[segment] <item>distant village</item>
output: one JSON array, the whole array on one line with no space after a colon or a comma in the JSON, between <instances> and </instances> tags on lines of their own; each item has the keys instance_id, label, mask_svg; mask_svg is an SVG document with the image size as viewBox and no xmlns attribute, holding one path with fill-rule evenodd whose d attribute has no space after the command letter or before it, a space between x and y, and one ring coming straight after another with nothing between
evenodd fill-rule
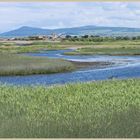
<instances>
[{"instance_id":1,"label":"distant village","mask_svg":"<svg viewBox=\"0 0 140 140\"><path fill-rule=\"evenodd\" d=\"M50 35L37 35L22 37L0 37L0 42L13 41L34 41L39 40L50 42L60 42L64 40L75 41L107 41L122 40L140 40L140 36L107 36L91 35L83 35L81 36L77 35L73 35L59 34L53 33Z\"/></svg>"},{"instance_id":2,"label":"distant village","mask_svg":"<svg viewBox=\"0 0 140 140\"><path fill-rule=\"evenodd\" d=\"M27 41L39 40L52 41L61 41L61 40L66 38L67 35L61 34L56 34L54 33L50 35L38 35L23 37L10 37L12 38L8 37L2 38L0 36L0 41L18 41L16 40Z\"/></svg>"}]
</instances>

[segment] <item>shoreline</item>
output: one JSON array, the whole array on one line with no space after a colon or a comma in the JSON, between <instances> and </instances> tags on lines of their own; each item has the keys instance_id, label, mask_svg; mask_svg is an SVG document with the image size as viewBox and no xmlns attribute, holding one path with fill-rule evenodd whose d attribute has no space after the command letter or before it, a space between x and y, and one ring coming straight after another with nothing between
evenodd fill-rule
<instances>
[{"instance_id":1,"label":"shoreline","mask_svg":"<svg viewBox=\"0 0 140 140\"><path fill-rule=\"evenodd\" d=\"M91 55L89 56L96 55L102 55L115 56L140 56L140 53L135 54L137 53L130 54L126 54L128 53L124 54L118 54L120 53L116 54L112 54L104 53L105 54L101 53L100 54L98 53L93 54L95 53L79 53L75 51L72 52L66 52L63 54L69 56L73 55L71 56L82 55L80 56L87 55Z\"/></svg>"},{"instance_id":2,"label":"shoreline","mask_svg":"<svg viewBox=\"0 0 140 140\"><path fill-rule=\"evenodd\" d=\"M71 62L76 68L77 69L91 68L96 68L94 69L103 67L107 66L110 66L114 64L115 63L102 61L99 62L95 61L97 62L86 62L72 61L68 61Z\"/></svg>"}]
</instances>

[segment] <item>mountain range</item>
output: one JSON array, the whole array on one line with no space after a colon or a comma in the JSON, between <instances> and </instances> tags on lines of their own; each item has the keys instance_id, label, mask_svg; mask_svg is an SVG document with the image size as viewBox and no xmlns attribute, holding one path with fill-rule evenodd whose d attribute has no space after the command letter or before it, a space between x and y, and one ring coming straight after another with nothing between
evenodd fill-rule
<instances>
[{"instance_id":1,"label":"mountain range","mask_svg":"<svg viewBox=\"0 0 140 140\"><path fill-rule=\"evenodd\" d=\"M45 29L32 27L26 26L25 26L18 28L18 29L6 32L0 34L0 37L22 37L26 36L43 35L51 35L53 33L59 34L72 35L87 35L85 34L92 35L109 36L140 36L140 28L136 28L122 27L113 27L95 26L87 26L75 27L69 28L51 29Z\"/></svg>"}]
</instances>

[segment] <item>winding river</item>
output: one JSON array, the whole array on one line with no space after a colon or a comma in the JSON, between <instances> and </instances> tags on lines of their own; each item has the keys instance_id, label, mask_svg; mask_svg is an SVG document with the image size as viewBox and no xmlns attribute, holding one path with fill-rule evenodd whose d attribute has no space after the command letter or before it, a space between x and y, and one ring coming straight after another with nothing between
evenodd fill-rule
<instances>
[{"instance_id":1,"label":"winding river","mask_svg":"<svg viewBox=\"0 0 140 140\"><path fill-rule=\"evenodd\" d=\"M63 55L64 52L73 51L71 50L58 50L56 51L41 51L37 53L29 53L25 55L35 56L33 57L38 56L54 58L61 58L72 61L85 62L109 62L113 63L113 65L109 65L101 68L99 67L95 68L89 67L90 68L80 69L72 72L62 73L53 74L39 75L19 76L1 76L0 79L0 83L5 83L15 85L47 85L62 84L74 82L83 82L87 81L104 80L114 78L121 79L132 78L136 78L140 77L140 56L118 56L98 55L75 55L77 56L71 55L72 56Z\"/></svg>"}]
</instances>

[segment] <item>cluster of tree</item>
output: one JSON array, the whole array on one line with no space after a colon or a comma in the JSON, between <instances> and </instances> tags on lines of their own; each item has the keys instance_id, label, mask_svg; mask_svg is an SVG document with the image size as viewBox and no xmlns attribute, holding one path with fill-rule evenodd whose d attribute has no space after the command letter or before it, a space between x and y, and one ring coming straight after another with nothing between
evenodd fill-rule
<instances>
[{"instance_id":1,"label":"cluster of tree","mask_svg":"<svg viewBox=\"0 0 140 140\"><path fill-rule=\"evenodd\" d=\"M112 37L100 36L88 35L80 36L76 36L66 35L65 39L63 40L74 41L93 41L97 42L101 41L99 42L104 41L109 41L124 40L140 40L140 36L131 36L133 37L125 36L115 36L117 37L113 36Z\"/></svg>"}]
</instances>

